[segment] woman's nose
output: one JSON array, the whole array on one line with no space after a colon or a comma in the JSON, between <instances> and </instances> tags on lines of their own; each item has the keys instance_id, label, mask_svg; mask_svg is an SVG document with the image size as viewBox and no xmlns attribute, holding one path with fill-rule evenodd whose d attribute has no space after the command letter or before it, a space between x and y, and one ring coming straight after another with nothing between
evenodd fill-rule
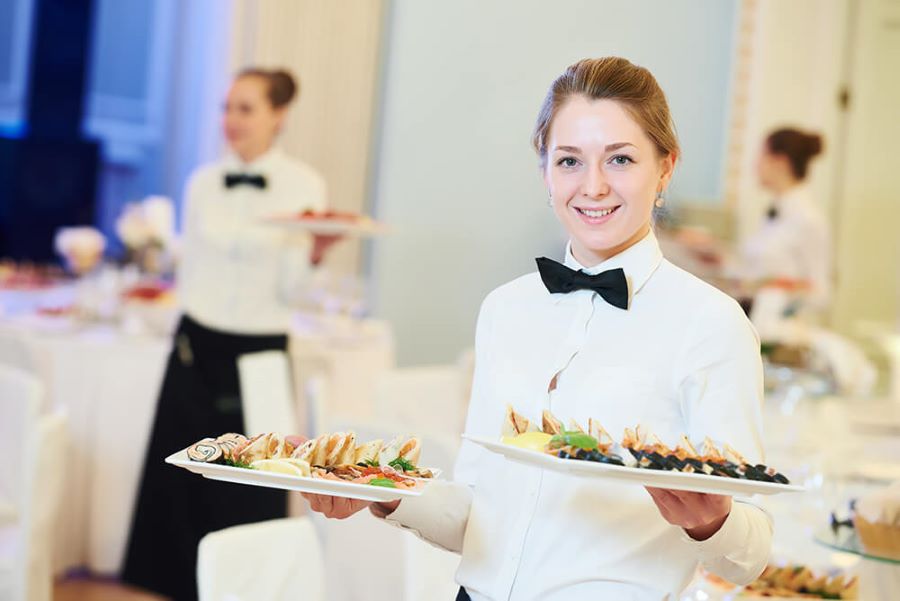
<instances>
[{"instance_id":1,"label":"woman's nose","mask_svg":"<svg viewBox=\"0 0 900 601\"><path fill-rule=\"evenodd\" d=\"M601 166L597 165L588 169L587 173L582 185L582 194L587 197L594 198L601 198L605 196L609 193L609 185L605 174Z\"/></svg>"}]
</instances>

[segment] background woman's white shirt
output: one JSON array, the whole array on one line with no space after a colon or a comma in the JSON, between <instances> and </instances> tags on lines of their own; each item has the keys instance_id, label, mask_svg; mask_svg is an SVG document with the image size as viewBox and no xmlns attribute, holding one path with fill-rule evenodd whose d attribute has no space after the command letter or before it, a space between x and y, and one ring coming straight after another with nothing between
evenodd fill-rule
<instances>
[{"instance_id":1,"label":"background woman's white shirt","mask_svg":"<svg viewBox=\"0 0 900 601\"><path fill-rule=\"evenodd\" d=\"M276 147L248 165L233 155L195 170L186 187L183 210L183 244L178 276L179 293L186 313L208 327L236 333L256 334L285 333L290 323L290 298L308 278L311 242L308 235L292 233L262 223L263 218L271 215L298 212L308 209L320 211L326 207L326 185L322 176L311 167L288 156ZM243 185L226 188L223 181L227 173L243 173L264 176L267 185L264 189Z\"/></svg>"},{"instance_id":2,"label":"background woman's white shirt","mask_svg":"<svg viewBox=\"0 0 900 601\"><path fill-rule=\"evenodd\" d=\"M684 432L698 445L706 436L730 444L752 460L762 460L761 424L762 378L758 340L748 320L734 300L663 259L653 233L626 251L586 271L593 273L621 266L629 279L632 301L628 312L615 308L590 291L550 295L535 272L492 291L483 304L476 337L476 372L466 429L467 434L498 438L506 404L537 420L547 407L566 423L572 417L584 425L589 416L599 420L614 437L639 423L673 446ZM475 600L571 599L573 595L607 599L673 600L690 579L698 562L733 582L751 581L765 565L771 541L771 526L767 516L755 506L737 501L724 527L706 542L693 541L680 529L665 522L645 490L639 486L578 478L517 465L464 441L454 476L457 482L427 489L421 498L403 501L388 521L413 530L438 545L463 553L457 578ZM566 264L576 270L581 267L568 252ZM558 372L556 390L548 392L548 384Z\"/></svg>"},{"instance_id":3,"label":"background woman's white shirt","mask_svg":"<svg viewBox=\"0 0 900 601\"><path fill-rule=\"evenodd\" d=\"M741 277L750 281L760 281L777 278L783 278L809 282L811 286L809 301L813 307L822 308L827 306L832 294L832 248L828 225L822 210L815 204L805 186L796 186L776 201L777 217L773 219L765 217L758 230L745 241L741 248Z\"/></svg>"}]
</instances>

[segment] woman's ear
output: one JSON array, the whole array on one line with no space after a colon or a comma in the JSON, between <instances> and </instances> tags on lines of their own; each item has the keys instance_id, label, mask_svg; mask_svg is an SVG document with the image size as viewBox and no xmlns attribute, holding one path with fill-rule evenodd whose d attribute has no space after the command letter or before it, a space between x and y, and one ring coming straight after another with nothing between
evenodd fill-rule
<instances>
[{"instance_id":1,"label":"woman's ear","mask_svg":"<svg viewBox=\"0 0 900 601\"><path fill-rule=\"evenodd\" d=\"M660 176L660 191L665 190L668 186L674 172L675 164L677 160L677 156L674 152L670 152L660 160L660 167L661 171Z\"/></svg>"},{"instance_id":2,"label":"woman's ear","mask_svg":"<svg viewBox=\"0 0 900 601\"><path fill-rule=\"evenodd\" d=\"M287 116L287 107L281 107L279 108L273 109L275 120L275 133L277 134L281 132L284 127Z\"/></svg>"}]
</instances>

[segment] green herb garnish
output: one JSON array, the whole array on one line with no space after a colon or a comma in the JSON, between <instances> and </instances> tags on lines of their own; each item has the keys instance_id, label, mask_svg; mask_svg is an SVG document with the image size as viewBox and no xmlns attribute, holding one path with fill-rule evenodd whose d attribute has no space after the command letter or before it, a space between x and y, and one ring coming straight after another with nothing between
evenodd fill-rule
<instances>
[{"instance_id":1,"label":"green herb garnish","mask_svg":"<svg viewBox=\"0 0 900 601\"><path fill-rule=\"evenodd\" d=\"M234 459L226 459L224 464L234 467L242 468L247 469L254 469L251 464L233 460Z\"/></svg>"},{"instance_id":2,"label":"green herb garnish","mask_svg":"<svg viewBox=\"0 0 900 601\"><path fill-rule=\"evenodd\" d=\"M362 463L366 466L369 467L380 467L380 465L379 461L376 456L376 458L364 460Z\"/></svg>"},{"instance_id":3,"label":"green herb garnish","mask_svg":"<svg viewBox=\"0 0 900 601\"><path fill-rule=\"evenodd\" d=\"M377 486L389 488L397 488L393 480L386 478L375 478L368 483L373 486Z\"/></svg>"},{"instance_id":4,"label":"green herb garnish","mask_svg":"<svg viewBox=\"0 0 900 601\"><path fill-rule=\"evenodd\" d=\"M401 471L414 471L417 467L403 457L398 457L390 462L389 461L389 466Z\"/></svg>"},{"instance_id":5,"label":"green herb garnish","mask_svg":"<svg viewBox=\"0 0 900 601\"><path fill-rule=\"evenodd\" d=\"M580 431L566 431L553 436L548 444L552 448L558 448L564 446L571 446L587 450L593 450L598 448L598 441L593 437Z\"/></svg>"}]
</instances>

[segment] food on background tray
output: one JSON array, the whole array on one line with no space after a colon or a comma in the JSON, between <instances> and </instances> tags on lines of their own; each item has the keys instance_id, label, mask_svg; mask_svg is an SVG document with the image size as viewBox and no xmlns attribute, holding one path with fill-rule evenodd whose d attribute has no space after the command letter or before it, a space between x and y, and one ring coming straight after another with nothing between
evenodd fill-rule
<instances>
[{"instance_id":1,"label":"food on background tray","mask_svg":"<svg viewBox=\"0 0 900 601\"><path fill-rule=\"evenodd\" d=\"M129 300L146 301L170 300L172 296L170 286L162 284L147 283L134 286L122 292L122 297Z\"/></svg>"},{"instance_id":2,"label":"food on background tray","mask_svg":"<svg viewBox=\"0 0 900 601\"><path fill-rule=\"evenodd\" d=\"M861 544L868 553L893 559L900 560L900 480L887 487L874 492L859 499L855 504L855 512L853 516L853 524L857 532Z\"/></svg>"},{"instance_id":3,"label":"food on background tray","mask_svg":"<svg viewBox=\"0 0 900 601\"><path fill-rule=\"evenodd\" d=\"M765 465L751 463L727 443L721 451L708 436L702 446L702 452L698 452L687 436L682 436L680 443L673 450L653 434L651 443L647 441L647 435L640 425L633 429L626 429L622 441L617 443L596 419L589 418L587 431L573 419L569 423L569 429L563 429L562 422L546 409L543 413L541 429L508 405L503 424L501 441L506 444L550 454L563 459L584 460L636 468L701 474L782 484L790 484L784 475Z\"/></svg>"},{"instance_id":4,"label":"food on background tray","mask_svg":"<svg viewBox=\"0 0 900 601\"><path fill-rule=\"evenodd\" d=\"M420 487L424 479L434 478L434 472L417 466L421 451L421 443L418 438L399 436L385 443L381 439L359 444L354 432L339 432L321 435L295 446L291 440L277 433L265 433L249 438L239 434L225 434L216 438L205 438L186 449L189 459L200 462L221 463L235 467L261 470L303 477L312 477L409 490Z\"/></svg>"},{"instance_id":5,"label":"food on background tray","mask_svg":"<svg viewBox=\"0 0 900 601\"><path fill-rule=\"evenodd\" d=\"M757 580L746 586L739 596L743 598L772 597L824 599L848 599L855 600L859 598L858 578L840 574L835 575L817 574L805 566L793 565L778 567L769 565Z\"/></svg>"},{"instance_id":6,"label":"food on background tray","mask_svg":"<svg viewBox=\"0 0 900 601\"><path fill-rule=\"evenodd\" d=\"M318 212L307 209L298 214L298 218L305 220L332 220L353 222L357 223L371 221L369 217L359 214L331 209L327 209L324 211Z\"/></svg>"}]
</instances>

